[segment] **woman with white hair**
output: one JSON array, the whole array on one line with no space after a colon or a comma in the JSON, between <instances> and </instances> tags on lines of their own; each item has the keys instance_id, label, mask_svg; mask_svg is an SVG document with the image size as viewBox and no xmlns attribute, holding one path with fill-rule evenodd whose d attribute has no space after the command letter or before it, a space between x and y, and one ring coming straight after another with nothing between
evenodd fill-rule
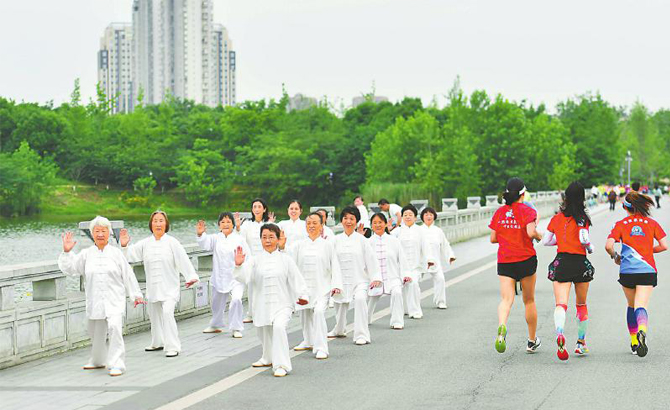
<instances>
[{"instance_id":1,"label":"woman with white hair","mask_svg":"<svg viewBox=\"0 0 670 410\"><path fill-rule=\"evenodd\" d=\"M140 241L136 244L128 246L130 238L126 229L121 230L120 243L127 259L130 263L144 261L144 268L146 275L146 289L150 320L152 341L150 346L146 347L145 351L154 351L165 350L165 357L177 357L181 350L181 344L179 339L177 325L174 315L175 307L180 298L180 274L184 276L186 289L198 282L199 278L183 246L177 239L168 234L170 226L167 214L159 209L151 214L149 224L149 229L152 235Z\"/></svg>"},{"instance_id":2,"label":"woman with white hair","mask_svg":"<svg viewBox=\"0 0 670 410\"><path fill-rule=\"evenodd\" d=\"M91 221L89 228L95 244L83 250L78 254L71 252L75 245L72 232L66 232L62 237L63 251L58 260L59 267L65 274L84 276L85 280L86 308L89 334L92 342L92 354L84 369L108 368L110 376L121 376L125 370L125 349L122 333L126 302L126 294L135 300L135 306L145 303L133 270L120 249L108 245L111 223L107 218L98 216ZM108 337L109 347L105 344Z\"/></svg>"}]
</instances>

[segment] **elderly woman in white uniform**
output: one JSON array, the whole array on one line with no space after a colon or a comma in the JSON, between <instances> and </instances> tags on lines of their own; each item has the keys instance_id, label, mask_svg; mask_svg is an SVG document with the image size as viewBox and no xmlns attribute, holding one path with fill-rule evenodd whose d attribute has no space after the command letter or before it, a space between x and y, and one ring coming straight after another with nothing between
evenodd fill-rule
<instances>
[{"instance_id":1,"label":"elderly woman in white uniform","mask_svg":"<svg viewBox=\"0 0 670 410\"><path fill-rule=\"evenodd\" d=\"M421 307L421 293L419 282L422 274L427 268L428 253L429 249L427 244L422 235L423 229L415 223L417 218L418 212L416 208L412 205L406 205L401 212L403 223L400 227L392 231L392 235L396 237L400 240L404 253L406 264L409 270L405 273L413 279L403 286L403 295L405 311L411 319L421 319L423 315Z\"/></svg>"},{"instance_id":2,"label":"elderly woman in white uniform","mask_svg":"<svg viewBox=\"0 0 670 410\"><path fill-rule=\"evenodd\" d=\"M253 256L261 253L263 249L260 238L260 232L261 226L268 222L274 222L275 218L273 213L269 211L267 204L262 198L255 198L251 203L251 207L252 219L241 221L239 213L235 213L235 223L237 231L247 243ZM243 321L245 323L251 323L253 320L252 301L253 293L252 284L247 284L248 309L247 314Z\"/></svg>"},{"instance_id":3,"label":"elderly woman in white uniform","mask_svg":"<svg viewBox=\"0 0 670 410\"><path fill-rule=\"evenodd\" d=\"M88 321L88 331L92 341L92 354L84 369L108 368L110 376L121 376L125 371L125 350L122 331L126 305L126 295L134 299L136 306L145 302L133 271L120 249L110 246L108 242L112 223L106 218L98 216L90 222L89 228L93 237L95 244L77 254L71 251L76 244L70 231L62 236L63 251L58 260L59 267L65 274L84 276L85 280L86 306L86 313ZM109 348L105 340L109 338Z\"/></svg>"},{"instance_id":4,"label":"elderly woman in white uniform","mask_svg":"<svg viewBox=\"0 0 670 410\"><path fill-rule=\"evenodd\" d=\"M303 341L293 349L298 350L312 350L317 359L327 359L329 355L327 339L327 327L325 314L331 294L337 296L342 290L342 279L338 261L332 241L328 241L321 236L322 222L321 214L315 212L308 215L306 222L308 237L292 245L289 250L305 280L309 293L310 304L298 307L301 313L301 320L303 331Z\"/></svg>"},{"instance_id":5,"label":"elderly woman in white uniform","mask_svg":"<svg viewBox=\"0 0 670 410\"><path fill-rule=\"evenodd\" d=\"M404 311L402 293L403 285L411 282L412 278L408 275L409 270L400 241L386 232L387 224L386 216L381 213L375 213L371 219L372 235L369 239L374 253L380 275L382 279L382 286L370 289L369 294L368 312L369 322L371 322L378 301L384 295L390 295L390 304L391 312L390 327L395 330L402 330L404 326Z\"/></svg>"},{"instance_id":6,"label":"elderly woman in white uniform","mask_svg":"<svg viewBox=\"0 0 670 410\"><path fill-rule=\"evenodd\" d=\"M447 309L445 283L445 278L444 274L448 266L456 260L455 254L442 229L434 224L437 217L437 212L431 207L422 209L421 218L424 224L422 227L423 231L423 237L427 241L429 248L428 267L427 272L432 275L434 291L433 302L438 309Z\"/></svg>"},{"instance_id":7,"label":"elderly woman in white uniform","mask_svg":"<svg viewBox=\"0 0 670 410\"><path fill-rule=\"evenodd\" d=\"M369 241L361 233L356 231L360 218L359 210L349 205L341 211L340 220L344 229L343 233L336 235L335 242L335 249L342 274L343 285L341 294L336 299L336 325L328 335L329 338L346 337L347 314L350 304L354 303L354 330L353 339L355 344L360 345L369 344L371 340L368 323L368 307L367 303L368 291L371 287L381 286L381 279L376 264L375 256Z\"/></svg>"},{"instance_id":8,"label":"elderly woman in white uniform","mask_svg":"<svg viewBox=\"0 0 670 410\"><path fill-rule=\"evenodd\" d=\"M234 253L237 248L241 246L246 256L251 253L246 241L235 230L235 222L233 214L229 212L224 212L219 215L218 222L220 232L215 235L207 235L205 221L201 220L196 225L197 242L201 248L213 252L213 268L210 283L212 290L212 318L208 327L202 333L221 333L224 326L224 313L228 297L231 297L228 315L228 326L234 338L239 338L243 337L242 331L244 330L242 300L244 289L244 285L233 278L233 271L235 267ZM253 258L248 255L248 259Z\"/></svg>"},{"instance_id":9,"label":"elderly woman in white uniform","mask_svg":"<svg viewBox=\"0 0 670 410\"><path fill-rule=\"evenodd\" d=\"M169 221L165 212L157 211L150 215L149 229L153 235L140 241L136 244L128 246L130 239L127 230L121 230L120 243L127 259L132 263L144 261L144 268L146 275L146 290L151 326L151 345L145 348L145 351L153 351L164 350L166 357L176 357L181 351L181 344L179 339L177 325L174 315L175 307L180 298L180 273L184 276L186 289L198 282L199 278L184 248L177 239L168 234L169 230Z\"/></svg>"},{"instance_id":10,"label":"elderly woman in white uniform","mask_svg":"<svg viewBox=\"0 0 670 410\"><path fill-rule=\"evenodd\" d=\"M309 304L308 289L304 279L292 258L287 253L279 251L278 246L280 230L275 224L265 224L261 229L261 239L263 246L263 251L251 260L247 261L242 247L238 247L235 254L235 266L234 275L235 279L243 283L253 283L253 297L254 325L258 330L258 335L262 343L263 353L261 358L252 364L253 367L273 367L275 377L284 377L292 370L286 328L296 305L304 305Z\"/></svg>"},{"instance_id":11,"label":"elderly woman in white uniform","mask_svg":"<svg viewBox=\"0 0 670 410\"><path fill-rule=\"evenodd\" d=\"M283 231L286 241L286 246L290 247L293 243L306 238L307 234L305 221L300 219L303 210L302 205L299 200L294 200L289 203L287 210L289 218L288 220L280 221L278 225L281 231Z\"/></svg>"}]
</instances>

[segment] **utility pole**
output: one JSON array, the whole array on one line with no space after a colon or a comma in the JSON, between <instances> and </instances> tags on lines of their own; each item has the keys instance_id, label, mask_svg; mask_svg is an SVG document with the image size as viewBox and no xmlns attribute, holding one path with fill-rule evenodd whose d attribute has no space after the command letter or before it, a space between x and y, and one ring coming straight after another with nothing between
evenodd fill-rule
<instances>
[{"instance_id":1,"label":"utility pole","mask_svg":"<svg viewBox=\"0 0 670 410\"><path fill-rule=\"evenodd\" d=\"M631 177L630 179L631 166L632 158L630 150L629 151L628 149L626 158L628 171L628 185L630 188L631 184Z\"/></svg>"}]
</instances>

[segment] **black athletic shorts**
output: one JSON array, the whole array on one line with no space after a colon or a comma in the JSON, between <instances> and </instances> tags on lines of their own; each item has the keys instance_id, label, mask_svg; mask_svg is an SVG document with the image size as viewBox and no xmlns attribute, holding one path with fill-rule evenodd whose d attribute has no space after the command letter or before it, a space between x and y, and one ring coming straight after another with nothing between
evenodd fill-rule
<instances>
[{"instance_id":1,"label":"black athletic shorts","mask_svg":"<svg viewBox=\"0 0 670 410\"><path fill-rule=\"evenodd\" d=\"M627 288L634 289L638 285L646 286L650 286L657 287L657 273L635 273L633 274L620 274L620 277L618 281L622 286Z\"/></svg>"},{"instance_id":2,"label":"black athletic shorts","mask_svg":"<svg viewBox=\"0 0 670 410\"><path fill-rule=\"evenodd\" d=\"M512 278L519 281L523 278L530 276L536 273L538 261L536 256L532 256L532 257L523 261L510 263L498 263L497 268L499 276L504 276Z\"/></svg>"},{"instance_id":3,"label":"black athletic shorts","mask_svg":"<svg viewBox=\"0 0 670 410\"><path fill-rule=\"evenodd\" d=\"M561 282L570 282L575 283L590 282L594 277L595 269L585 255L565 253L558 253L555 259L548 265L548 279L552 281Z\"/></svg>"}]
</instances>

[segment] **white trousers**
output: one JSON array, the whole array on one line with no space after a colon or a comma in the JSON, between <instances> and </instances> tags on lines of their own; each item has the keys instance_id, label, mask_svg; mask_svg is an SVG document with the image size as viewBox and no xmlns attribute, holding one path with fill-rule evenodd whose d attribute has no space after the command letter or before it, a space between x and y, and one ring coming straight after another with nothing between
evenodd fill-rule
<instances>
[{"instance_id":1,"label":"white trousers","mask_svg":"<svg viewBox=\"0 0 670 410\"><path fill-rule=\"evenodd\" d=\"M366 283L357 285L353 293L354 315L354 331L353 340L356 341L362 338L369 343L371 342L368 321L368 315L367 294L368 286ZM337 335L344 335L346 331L347 321L347 312L351 303L336 303L336 324L332 332Z\"/></svg>"},{"instance_id":2,"label":"white trousers","mask_svg":"<svg viewBox=\"0 0 670 410\"><path fill-rule=\"evenodd\" d=\"M440 271L436 272L431 272L433 280L433 285L434 291L433 302L436 306L442 303L446 304L446 296L445 279L444 272Z\"/></svg>"},{"instance_id":3,"label":"white trousers","mask_svg":"<svg viewBox=\"0 0 670 410\"><path fill-rule=\"evenodd\" d=\"M404 313L402 293L402 286L396 286L391 290L390 299L390 307L391 313L390 326L400 325L404 327ZM378 296L370 296L368 306L368 323L371 322L377 303L383 295Z\"/></svg>"},{"instance_id":4,"label":"white trousers","mask_svg":"<svg viewBox=\"0 0 670 410\"><path fill-rule=\"evenodd\" d=\"M149 303L149 313L151 325L151 347L163 347L166 352L176 351L181 353L181 344L179 338L177 324L174 315L176 300L168 300L164 301Z\"/></svg>"},{"instance_id":5,"label":"white trousers","mask_svg":"<svg viewBox=\"0 0 670 410\"><path fill-rule=\"evenodd\" d=\"M421 301L421 292L418 280L412 280L412 282L406 283L402 288L405 312L411 317L416 316L422 316Z\"/></svg>"},{"instance_id":6,"label":"white trousers","mask_svg":"<svg viewBox=\"0 0 670 410\"><path fill-rule=\"evenodd\" d=\"M106 365L108 369L117 368L125 372L125 347L122 333L123 329L123 319L122 315L116 315L100 320L88 319L88 332L92 342L92 346L91 355L89 363L96 366L102 366ZM109 340L109 347L107 344L107 337Z\"/></svg>"},{"instance_id":7,"label":"white trousers","mask_svg":"<svg viewBox=\"0 0 670 410\"><path fill-rule=\"evenodd\" d=\"M210 322L210 327L220 328L224 327L224 313L229 294L231 298L228 314L228 326L231 331L244 331L243 318L243 313L242 298L244 290L244 285L238 284L228 293L221 293L212 288L212 318Z\"/></svg>"},{"instance_id":8,"label":"white trousers","mask_svg":"<svg viewBox=\"0 0 670 410\"><path fill-rule=\"evenodd\" d=\"M288 373L292 370L288 340L286 328L292 313L291 309L286 308L277 313L271 326L263 326L257 327L258 336L262 344L263 351L261 361L265 363L272 363L273 369L284 368Z\"/></svg>"},{"instance_id":9,"label":"white trousers","mask_svg":"<svg viewBox=\"0 0 670 410\"><path fill-rule=\"evenodd\" d=\"M328 307L328 295L317 299L313 304L313 308L301 310L301 321L303 333L303 340L307 346L313 346L312 352L315 354L320 351L329 354L327 339L327 325L325 316L325 312Z\"/></svg>"}]
</instances>

